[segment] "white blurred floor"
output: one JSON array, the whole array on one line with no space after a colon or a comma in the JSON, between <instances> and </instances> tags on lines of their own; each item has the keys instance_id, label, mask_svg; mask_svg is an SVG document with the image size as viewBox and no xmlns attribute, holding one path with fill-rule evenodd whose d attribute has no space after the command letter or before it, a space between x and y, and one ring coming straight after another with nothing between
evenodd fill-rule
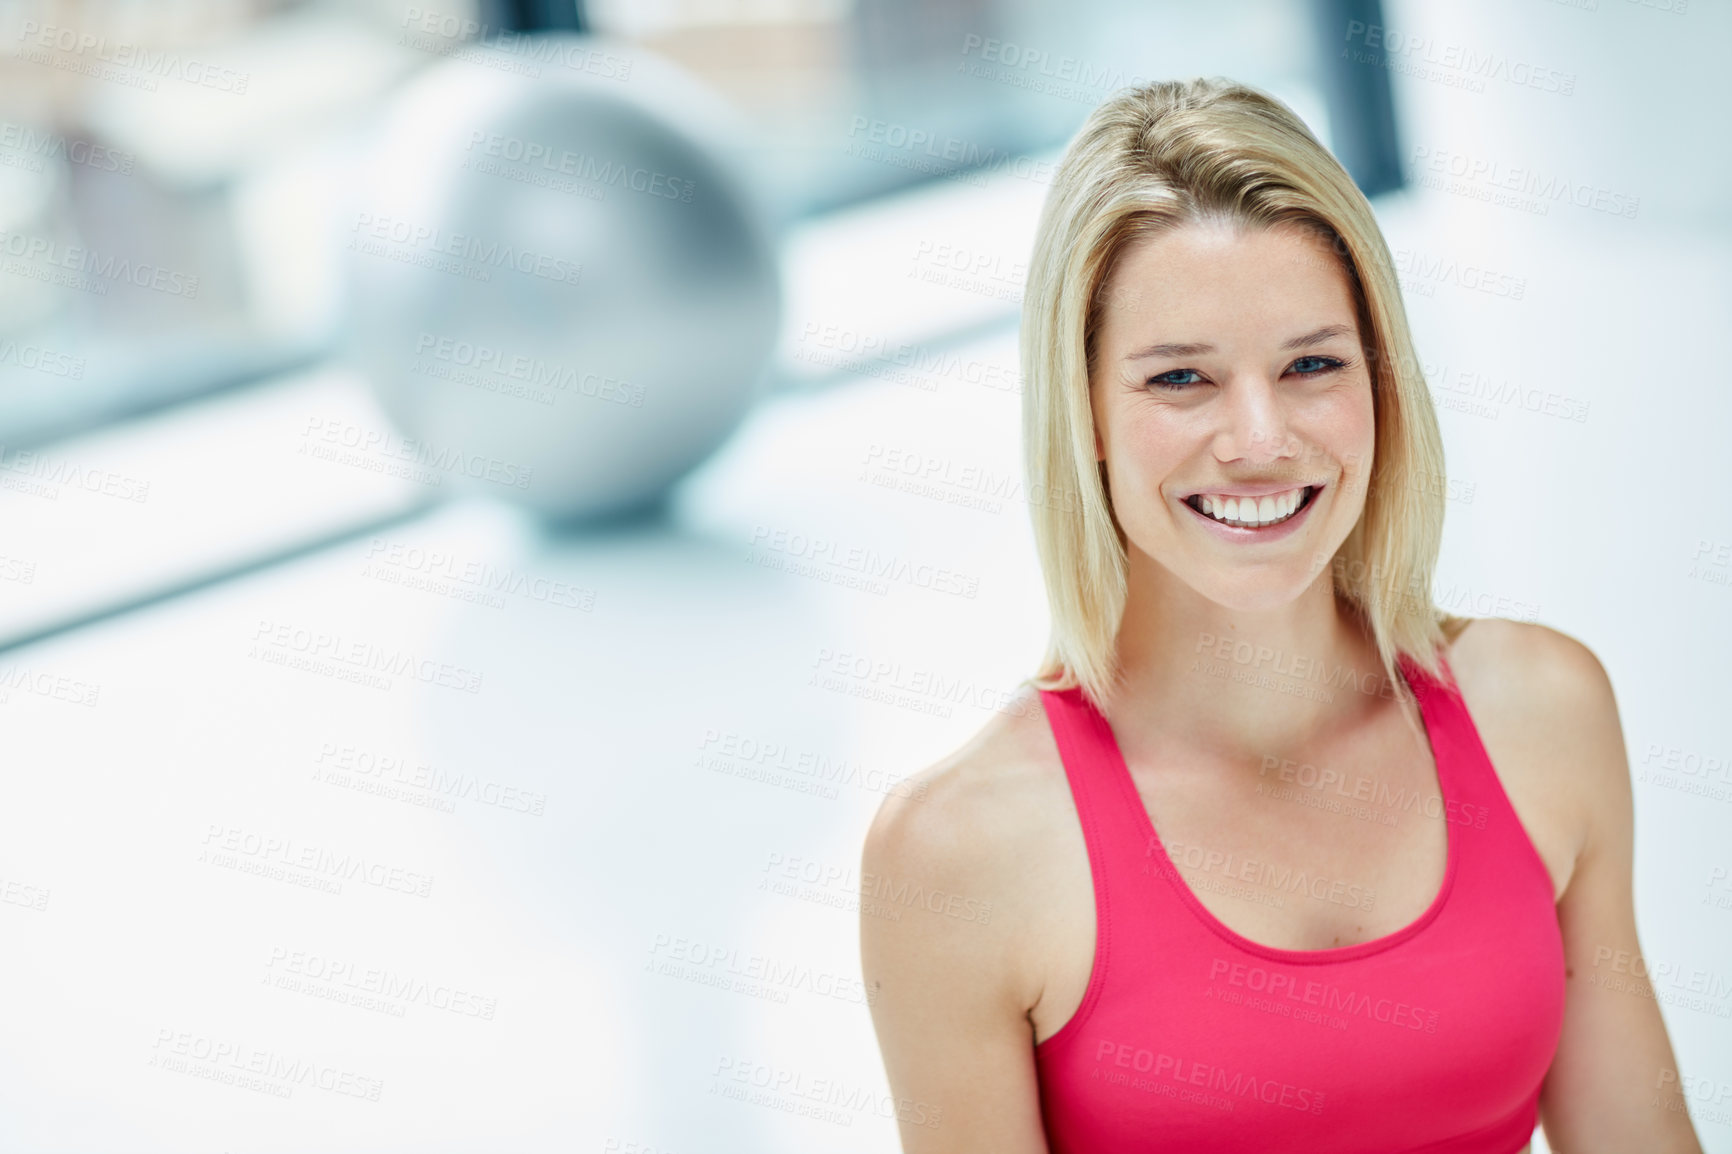
<instances>
[{"instance_id":1,"label":"white blurred floor","mask_svg":"<svg viewBox=\"0 0 1732 1154\"><path fill-rule=\"evenodd\" d=\"M355 542L1 655L5 805L0 810L0 980L8 1029L0 1051L0 1149L27 1151L634 1151L649 1153L895 1150L895 1126L860 986L853 888L861 836L885 789L965 740L1038 657L1046 621L1021 492L1014 327L942 349L925 310L896 295L935 238L1024 261L1040 189L942 183L798 238L789 340L831 324L927 348L922 370L884 363L835 388L772 397L681 491L671 523L561 540L497 504L461 503ZM1717 341L1732 302L1729 237L1557 208L1543 219L1432 189L1379 206L1392 249L1409 253L1411 318L1440 403L1454 492L1437 594L1472 615L1533 616L1590 644L1613 676L1637 784L1638 911L1647 955L1718 978L1716 998L1661 997L1682 1069L1723 1084L1732 1077L1732 915L1707 886L1731 861L1732 787L1705 798L1663 765L1670 750L1724 756L1732 590L1713 550L1732 541L1723 495L1732 407ZM332 483L331 518L409 498L338 464L290 460L308 418L370 419L362 383L327 371L237 400L222 435L172 438L199 410L164 418L86 452L145 476L227 478L251 455L294 485ZM398 673L380 687L282 663L317 633L414 660L430 680ZM25 526L6 552L54 566L58 539L95 500L74 495L51 516L43 497L1 490L0 520ZM1482 397L1478 412L1447 407L1480 377L1586 404L1582 422ZM245 508L166 482L153 516L225 516L223 533L245 532ZM504 574L498 602L409 587L417 576L474 572ZM995 282L950 282L954 324L1005 314ZM855 300L826 298L813 261L854 251ZM1521 278L1520 301L1463 288L1451 261ZM878 589L847 586L853 550L908 563ZM895 704L862 697L861 660L905 686ZM297 861L356 868L337 893L315 889ZM906 686L934 672L971 688L947 700ZM1705 1149L1732 1152L1732 1124L1699 1119ZM940 479L912 488L899 471L917 461ZM826 1087L832 1117L801 1114ZM121 547L164 556L161 537ZM479 677L478 693L436 682Z\"/></svg>"}]
</instances>

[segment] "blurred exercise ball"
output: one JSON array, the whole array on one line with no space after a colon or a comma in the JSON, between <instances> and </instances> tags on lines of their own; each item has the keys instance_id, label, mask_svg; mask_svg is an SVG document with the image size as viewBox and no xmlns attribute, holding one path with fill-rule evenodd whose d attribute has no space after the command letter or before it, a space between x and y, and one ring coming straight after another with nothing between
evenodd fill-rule
<instances>
[{"instance_id":1,"label":"blurred exercise ball","mask_svg":"<svg viewBox=\"0 0 1732 1154\"><path fill-rule=\"evenodd\" d=\"M646 507L721 444L758 397L781 317L781 289L771 224L744 160L747 131L716 95L664 58L607 38L567 34L521 38L505 48L473 43L414 77L384 111L362 166L354 204L342 221L349 290L347 360L367 375L404 440L393 453L420 476L440 474L440 489L490 493L519 501L554 520L587 519Z\"/></svg>"}]
</instances>

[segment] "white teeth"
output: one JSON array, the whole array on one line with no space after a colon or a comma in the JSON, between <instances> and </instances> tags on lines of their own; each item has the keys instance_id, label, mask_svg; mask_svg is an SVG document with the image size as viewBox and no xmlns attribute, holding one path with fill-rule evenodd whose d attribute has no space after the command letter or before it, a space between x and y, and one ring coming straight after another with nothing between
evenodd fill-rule
<instances>
[{"instance_id":1,"label":"white teeth","mask_svg":"<svg viewBox=\"0 0 1732 1154\"><path fill-rule=\"evenodd\" d=\"M1244 526L1263 526L1284 520L1296 511L1306 491L1301 488L1279 494L1257 498L1220 497L1204 494L1197 497L1197 503L1205 514L1219 521Z\"/></svg>"}]
</instances>

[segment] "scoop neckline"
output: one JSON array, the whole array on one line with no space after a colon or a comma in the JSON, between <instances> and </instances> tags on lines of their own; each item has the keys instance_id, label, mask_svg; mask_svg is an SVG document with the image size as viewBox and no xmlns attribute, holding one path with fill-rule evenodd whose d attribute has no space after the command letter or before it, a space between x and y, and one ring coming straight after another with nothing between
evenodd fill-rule
<instances>
[{"instance_id":1,"label":"scoop neckline","mask_svg":"<svg viewBox=\"0 0 1732 1154\"><path fill-rule=\"evenodd\" d=\"M1438 891L1426 909L1413 921L1389 933L1354 945L1311 950L1277 947L1255 941L1228 927L1201 902L1174 864L1131 775L1109 720L1079 691L1080 698L1104 731L1110 769L1151 847L1157 847L1167 882L1200 923L1230 944L1246 952L1270 960L1300 964L1320 964L1349 961L1389 950L1420 933L1440 915L1454 886L1458 865L1459 839L1445 820L1446 854L1445 872ZM1449 770L1438 753L1434 736L1432 686L1404 655L1398 659L1399 673L1420 707L1422 724L1434 767L1444 814L1454 790Z\"/></svg>"}]
</instances>

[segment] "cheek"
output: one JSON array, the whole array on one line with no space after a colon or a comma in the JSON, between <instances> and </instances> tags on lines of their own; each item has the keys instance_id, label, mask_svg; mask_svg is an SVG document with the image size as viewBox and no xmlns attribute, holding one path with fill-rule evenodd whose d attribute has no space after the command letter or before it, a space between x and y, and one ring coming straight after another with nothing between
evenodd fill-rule
<instances>
[{"instance_id":1,"label":"cheek","mask_svg":"<svg viewBox=\"0 0 1732 1154\"><path fill-rule=\"evenodd\" d=\"M1108 474L1115 511L1122 524L1130 528L1158 516L1165 500L1161 486L1180 471L1187 460L1194 458L1202 431L1190 427L1185 415L1169 410L1157 413L1122 412L1108 444L1109 465Z\"/></svg>"},{"instance_id":2,"label":"cheek","mask_svg":"<svg viewBox=\"0 0 1732 1154\"><path fill-rule=\"evenodd\" d=\"M1197 433L1188 430L1184 415L1169 411L1121 412L1114 430L1116 435L1112 444L1112 472L1157 484L1194 449Z\"/></svg>"},{"instance_id":3,"label":"cheek","mask_svg":"<svg viewBox=\"0 0 1732 1154\"><path fill-rule=\"evenodd\" d=\"M1289 424L1294 432L1324 444L1350 443L1373 435L1375 415L1369 383L1362 378L1353 382L1345 382L1308 393L1295 394L1288 412Z\"/></svg>"},{"instance_id":4,"label":"cheek","mask_svg":"<svg viewBox=\"0 0 1732 1154\"><path fill-rule=\"evenodd\" d=\"M1374 460L1375 430L1375 415L1368 382L1356 388L1337 391L1318 398L1318 402L1307 414L1304 436L1330 463L1338 465L1353 487L1363 489Z\"/></svg>"},{"instance_id":5,"label":"cheek","mask_svg":"<svg viewBox=\"0 0 1732 1154\"><path fill-rule=\"evenodd\" d=\"M1343 434L1368 460L1375 438L1375 413L1368 384L1367 385L1343 403L1342 422Z\"/></svg>"}]
</instances>

